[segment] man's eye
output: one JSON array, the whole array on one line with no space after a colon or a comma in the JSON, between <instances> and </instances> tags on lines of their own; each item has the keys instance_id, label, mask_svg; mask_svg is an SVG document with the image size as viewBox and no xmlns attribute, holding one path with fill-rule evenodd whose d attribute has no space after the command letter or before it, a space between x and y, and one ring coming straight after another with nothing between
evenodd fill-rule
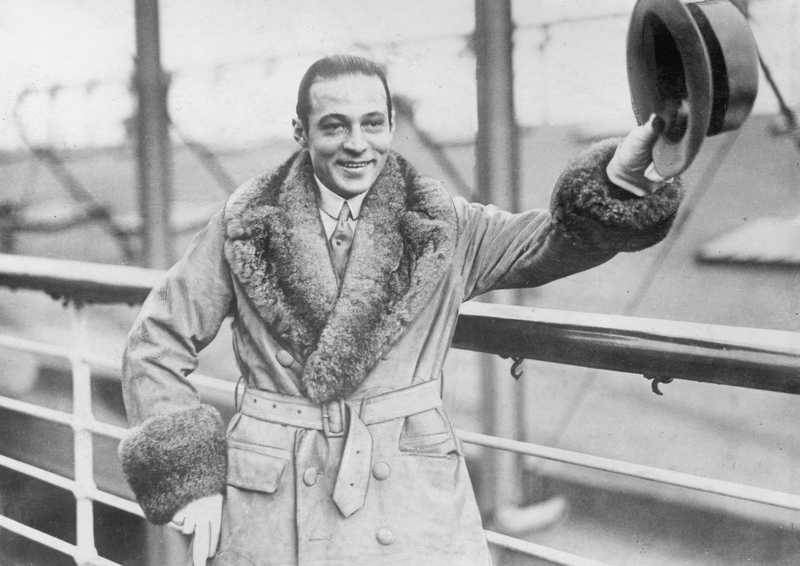
<instances>
[{"instance_id":1,"label":"man's eye","mask_svg":"<svg viewBox=\"0 0 800 566\"><path fill-rule=\"evenodd\" d=\"M377 119L373 120L369 120L363 123L363 127L369 131L378 131L382 129L385 124L385 120L381 119Z\"/></svg>"},{"instance_id":2,"label":"man's eye","mask_svg":"<svg viewBox=\"0 0 800 566\"><path fill-rule=\"evenodd\" d=\"M340 123L331 123L323 126L322 129L327 133L340 133L345 131L345 126Z\"/></svg>"}]
</instances>

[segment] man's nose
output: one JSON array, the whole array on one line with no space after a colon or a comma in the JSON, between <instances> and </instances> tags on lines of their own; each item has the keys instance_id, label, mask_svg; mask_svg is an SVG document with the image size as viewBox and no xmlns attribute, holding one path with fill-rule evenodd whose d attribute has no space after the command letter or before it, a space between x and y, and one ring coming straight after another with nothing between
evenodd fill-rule
<instances>
[{"instance_id":1,"label":"man's nose","mask_svg":"<svg viewBox=\"0 0 800 566\"><path fill-rule=\"evenodd\" d=\"M355 153L363 153L368 147L367 141L360 128L352 128L344 143L344 148L348 151Z\"/></svg>"}]
</instances>

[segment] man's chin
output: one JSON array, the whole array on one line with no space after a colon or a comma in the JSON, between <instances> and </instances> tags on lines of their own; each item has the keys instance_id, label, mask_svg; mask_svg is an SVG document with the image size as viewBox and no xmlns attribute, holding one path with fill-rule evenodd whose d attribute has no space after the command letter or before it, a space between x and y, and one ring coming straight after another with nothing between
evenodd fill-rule
<instances>
[{"instance_id":1,"label":"man's chin","mask_svg":"<svg viewBox=\"0 0 800 566\"><path fill-rule=\"evenodd\" d=\"M354 183L353 180L349 180L337 183L336 189L336 193L343 198L348 199L368 191L374 182L374 179L361 179Z\"/></svg>"}]
</instances>

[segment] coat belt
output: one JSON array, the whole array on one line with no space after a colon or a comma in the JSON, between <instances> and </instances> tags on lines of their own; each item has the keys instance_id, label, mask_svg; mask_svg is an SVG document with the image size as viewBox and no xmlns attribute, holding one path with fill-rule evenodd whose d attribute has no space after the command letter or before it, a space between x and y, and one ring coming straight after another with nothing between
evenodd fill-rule
<instances>
[{"instance_id":1,"label":"coat belt","mask_svg":"<svg viewBox=\"0 0 800 566\"><path fill-rule=\"evenodd\" d=\"M345 437L345 443L333 492L332 499L343 516L349 517L364 505L372 462L372 438L367 426L435 409L441 406L440 384L437 379L401 389L369 397L356 398L322 404L317 404L303 397L291 396L255 389L246 388L241 405L241 413L254 418L295 427L323 431L327 437Z\"/></svg>"}]
</instances>

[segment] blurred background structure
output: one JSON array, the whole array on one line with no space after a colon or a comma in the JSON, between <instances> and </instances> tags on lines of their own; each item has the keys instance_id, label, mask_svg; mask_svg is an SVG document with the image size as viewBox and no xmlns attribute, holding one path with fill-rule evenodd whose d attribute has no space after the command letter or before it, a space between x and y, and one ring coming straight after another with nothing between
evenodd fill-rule
<instances>
[{"instance_id":1,"label":"blurred background structure","mask_svg":"<svg viewBox=\"0 0 800 566\"><path fill-rule=\"evenodd\" d=\"M383 0L377 1L179 0L0 0L0 50L4 55L0 108L0 244L2 253L120 265L164 267L182 254L193 236L239 183L284 161L295 149L290 127L300 78L310 63L327 54L346 52L368 56L386 67L398 114L395 147L423 172L446 182L452 193L517 209L547 206L552 187L569 158L596 139L623 134L635 125L627 87L624 40L634 0L581 1ZM800 135L794 113L800 104L800 4L795 0L738 1L748 16L764 63L754 114L741 131L709 139L686 177L688 198L673 232L661 245L538 289L496 295L493 300L537 308L641 317L799 333L800 327ZM654 396L647 381L634 375L527 360L521 380L510 378L511 360L454 350L446 372L446 401L456 427L800 495L800 440L796 432L800 403L797 396L683 381L660 386L664 397ZM489 466L479 449L469 448L470 461L488 527L613 565L800 564L799 513L529 458L498 458ZM3 469L0 473L0 513L67 540L75 540L74 497ZM0 394L53 408L71 410L69 367L5 349L0 350ZM72 457L68 431L0 409L0 452L69 475ZM95 504L95 536L99 553L125 565L155 564L164 559L161 535L130 515ZM71 341L69 318L47 296L1 289L0 331L65 347ZM125 306L100 306L87 312L92 354L117 363L136 310ZM75 561L2 530L0 548L3 564L71 564ZM93 381L96 418L124 427L117 375L110 371ZM225 329L202 358L200 372L231 381L238 379ZM126 496L111 442L95 441L95 466L107 490ZM497 553L498 564L530 563L512 554ZM484 158L495 159L494 177L485 175ZM504 32L491 32L490 25L505 22Z\"/></svg>"}]
</instances>

